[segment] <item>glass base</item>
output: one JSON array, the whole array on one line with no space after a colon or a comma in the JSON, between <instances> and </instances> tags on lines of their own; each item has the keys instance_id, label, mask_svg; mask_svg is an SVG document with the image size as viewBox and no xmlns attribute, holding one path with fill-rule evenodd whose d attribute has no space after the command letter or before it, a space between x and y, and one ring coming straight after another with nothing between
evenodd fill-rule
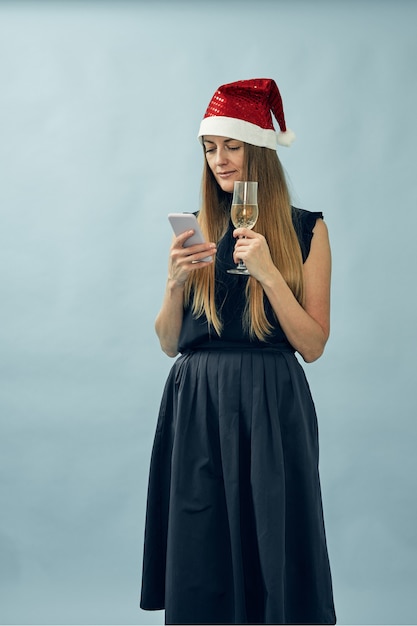
<instances>
[{"instance_id":1,"label":"glass base","mask_svg":"<svg viewBox=\"0 0 417 626\"><path fill-rule=\"evenodd\" d=\"M227 272L231 274L234 274L246 276L250 276L250 272L245 268L241 268L237 267L236 268L228 269Z\"/></svg>"}]
</instances>

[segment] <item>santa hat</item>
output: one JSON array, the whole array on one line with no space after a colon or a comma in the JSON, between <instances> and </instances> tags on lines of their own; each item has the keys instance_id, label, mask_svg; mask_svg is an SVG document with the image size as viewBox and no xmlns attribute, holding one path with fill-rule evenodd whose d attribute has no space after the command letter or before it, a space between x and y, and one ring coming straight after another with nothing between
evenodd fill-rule
<instances>
[{"instance_id":1,"label":"santa hat","mask_svg":"<svg viewBox=\"0 0 417 626\"><path fill-rule=\"evenodd\" d=\"M275 149L277 145L290 146L296 135L286 127L281 96L275 81L271 79L250 79L227 84L220 86L212 98L201 123L198 136L201 142L204 135L216 135L236 139L253 145ZM280 131L276 132L273 124L272 111L279 125Z\"/></svg>"}]
</instances>

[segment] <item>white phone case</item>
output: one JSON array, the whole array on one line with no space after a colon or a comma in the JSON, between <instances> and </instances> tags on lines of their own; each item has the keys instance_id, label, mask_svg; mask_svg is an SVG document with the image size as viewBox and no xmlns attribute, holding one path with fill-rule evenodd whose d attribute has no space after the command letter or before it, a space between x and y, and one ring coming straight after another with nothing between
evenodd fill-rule
<instances>
[{"instance_id":1,"label":"white phone case","mask_svg":"<svg viewBox=\"0 0 417 626\"><path fill-rule=\"evenodd\" d=\"M194 234L190 238L185 241L184 246L185 247L205 242L201 229L195 215L191 213L170 213L168 217L176 237L188 230L194 230ZM201 260L203 261L211 261L213 257L209 256Z\"/></svg>"}]
</instances>

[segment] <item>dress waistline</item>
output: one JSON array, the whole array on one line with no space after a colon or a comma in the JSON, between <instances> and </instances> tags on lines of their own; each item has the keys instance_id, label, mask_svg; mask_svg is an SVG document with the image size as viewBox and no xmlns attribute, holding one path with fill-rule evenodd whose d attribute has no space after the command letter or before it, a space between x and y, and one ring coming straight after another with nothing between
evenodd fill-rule
<instances>
[{"instance_id":1,"label":"dress waistline","mask_svg":"<svg viewBox=\"0 0 417 626\"><path fill-rule=\"evenodd\" d=\"M243 344L236 342L219 342L216 341L212 342L207 342L180 350L182 355L191 354L197 352L202 352L209 351L216 352L232 351L243 352L267 352L280 353L282 352L294 354L295 350L288 344L262 345L257 344L251 345L247 343Z\"/></svg>"}]
</instances>

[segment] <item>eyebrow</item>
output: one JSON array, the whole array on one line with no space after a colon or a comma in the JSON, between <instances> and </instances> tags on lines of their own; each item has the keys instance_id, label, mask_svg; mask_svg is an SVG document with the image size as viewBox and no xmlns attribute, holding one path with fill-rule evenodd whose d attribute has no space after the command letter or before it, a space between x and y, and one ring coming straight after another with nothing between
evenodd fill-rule
<instances>
[{"instance_id":1,"label":"eyebrow","mask_svg":"<svg viewBox=\"0 0 417 626\"><path fill-rule=\"evenodd\" d=\"M233 138L229 138L225 140L224 143L228 143L232 141L240 141L238 140ZM209 143L214 145L215 143L215 142L205 139L203 139L203 143Z\"/></svg>"}]
</instances>

